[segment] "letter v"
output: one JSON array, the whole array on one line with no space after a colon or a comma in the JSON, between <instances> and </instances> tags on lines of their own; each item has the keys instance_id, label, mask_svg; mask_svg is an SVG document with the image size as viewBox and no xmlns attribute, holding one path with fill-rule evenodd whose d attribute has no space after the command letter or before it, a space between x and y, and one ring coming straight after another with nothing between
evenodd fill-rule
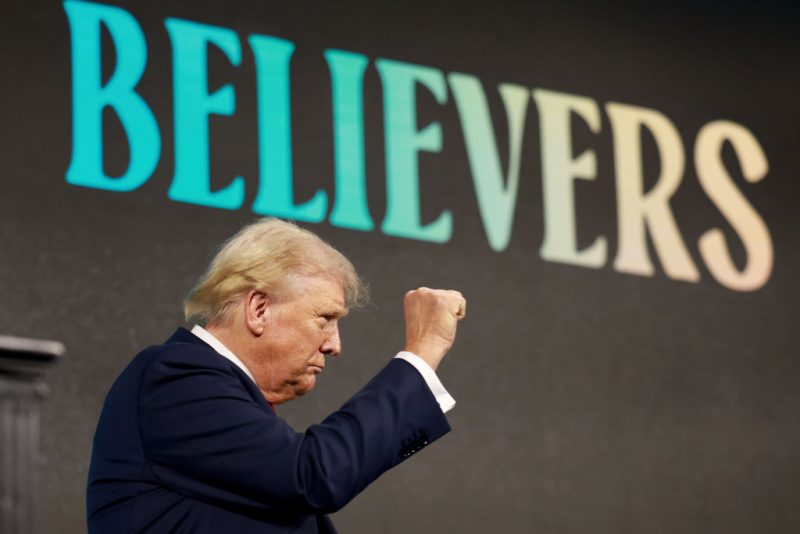
<instances>
[{"instance_id":1,"label":"letter v","mask_svg":"<svg viewBox=\"0 0 800 534\"><path fill-rule=\"evenodd\" d=\"M529 100L528 89L512 84L500 84L499 89L505 108L508 126L509 159L507 178L503 173L485 94L478 79L470 74L450 73L447 78L454 96L462 126L473 180L483 223L491 248L499 252L507 248L512 228L517 196L524 121Z\"/></svg>"}]
</instances>

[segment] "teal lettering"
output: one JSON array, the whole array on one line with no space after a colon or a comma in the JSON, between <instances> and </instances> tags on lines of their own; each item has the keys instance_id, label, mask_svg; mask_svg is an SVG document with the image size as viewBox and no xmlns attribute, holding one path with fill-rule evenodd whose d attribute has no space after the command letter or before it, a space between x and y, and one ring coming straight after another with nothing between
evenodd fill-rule
<instances>
[{"instance_id":1,"label":"teal lettering","mask_svg":"<svg viewBox=\"0 0 800 534\"><path fill-rule=\"evenodd\" d=\"M241 51L238 37L232 30L171 18L164 22L173 46L173 72L175 139L175 174L167 196L173 200L194 204L227 209L237 209L243 204L245 189L242 176L235 177L230 184L217 191L210 190L209 131L208 118L210 114L230 116L235 111L235 94L232 86L228 83L209 95L207 72L208 67L207 48L209 43L218 47L235 66L241 63Z\"/></svg>"},{"instance_id":2,"label":"teal lettering","mask_svg":"<svg viewBox=\"0 0 800 534\"><path fill-rule=\"evenodd\" d=\"M119 8L90 3L67 0L63 3L71 27L73 126L73 146L71 162L65 179L69 184L115 191L130 191L139 187L150 178L159 160L161 145L159 130L154 115L147 104L135 90L147 63L146 42L140 26L129 13ZM121 177L108 177L103 170L103 141L102 114L106 107L112 108L120 120L130 146L130 157L127 170ZM113 74L104 86L101 80L101 24L107 28L116 51L116 64Z\"/></svg>"},{"instance_id":3,"label":"teal lettering","mask_svg":"<svg viewBox=\"0 0 800 534\"><path fill-rule=\"evenodd\" d=\"M452 233L452 213L447 209L435 221L426 225L421 225L418 165L418 151L441 152L442 140L441 127L438 122L432 122L421 130L417 130L415 89L417 82L429 89L438 103L443 104L447 102L447 89L444 77L439 69L380 59L376 63L382 83L384 98L384 118L387 176L387 210L382 226L383 232L389 235L441 243L449 240Z\"/></svg>"},{"instance_id":4,"label":"teal lettering","mask_svg":"<svg viewBox=\"0 0 800 534\"><path fill-rule=\"evenodd\" d=\"M327 50L325 54L332 80L335 182L335 203L329 220L332 225L370 232L375 227L368 208L366 189L363 110L363 79L368 60L364 55L335 50Z\"/></svg>"},{"instance_id":5,"label":"teal lettering","mask_svg":"<svg viewBox=\"0 0 800 534\"><path fill-rule=\"evenodd\" d=\"M447 76L463 128L466 147L481 216L490 246L496 251L504 251L508 244L512 228L517 196L524 121L529 99L529 91L524 87L508 84L500 85L499 90L504 104L508 126L509 157L507 179L504 178L485 94L478 79L472 75L453 73Z\"/></svg>"},{"instance_id":6,"label":"teal lettering","mask_svg":"<svg viewBox=\"0 0 800 534\"><path fill-rule=\"evenodd\" d=\"M294 203L293 186L289 63L294 49L294 44L285 40L259 35L251 35L248 41L254 53L256 69L259 142L259 188L252 210L263 215L272 215L310 222L320 222L325 218L327 207L327 197L326 192L318 189L311 200L299 205Z\"/></svg>"}]
</instances>

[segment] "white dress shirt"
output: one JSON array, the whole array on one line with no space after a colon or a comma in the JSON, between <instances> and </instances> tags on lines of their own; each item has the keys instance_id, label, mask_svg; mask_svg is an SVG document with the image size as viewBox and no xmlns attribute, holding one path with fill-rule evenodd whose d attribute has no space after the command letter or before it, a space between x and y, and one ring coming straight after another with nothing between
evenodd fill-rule
<instances>
[{"instance_id":1,"label":"white dress shirt","mask_svg":"<svg viewBox=\"0 0 800 534\"><path fill-rule=\"evenodd\" d=\"M418 370L436 399L442 411L446 413L454 407L456 403L454 399L445 389L435 372L422 358L408 351L401 351L395 357L406 361ZM238 367L255 383L254 377L241 360L217 338L201 326L195 325L190 332L206 343L221 355L229 360Z\"/></svg>"}]
</instances>

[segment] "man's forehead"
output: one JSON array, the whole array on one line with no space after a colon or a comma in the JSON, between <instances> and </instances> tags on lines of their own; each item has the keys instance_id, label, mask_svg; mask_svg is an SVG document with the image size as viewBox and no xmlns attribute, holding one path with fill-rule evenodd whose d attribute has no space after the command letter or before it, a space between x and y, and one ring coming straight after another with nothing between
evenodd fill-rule
<instances>
[{"instance_id":1,"label":"man's forehead","mask_svg":"<svg viewBox=\"0 0 800 534\"><path fill-rule=\"evenodd\" d=\"M296 298L303 300L318 306L331 308L331 312L335 312L342 316L348 314L348 309L345 304L345 300L344 291L341 282L335 278L318 276L314 277L306 276L299 276L294 278L292 286L294 286Z\"/></svg>"}]
</instances>

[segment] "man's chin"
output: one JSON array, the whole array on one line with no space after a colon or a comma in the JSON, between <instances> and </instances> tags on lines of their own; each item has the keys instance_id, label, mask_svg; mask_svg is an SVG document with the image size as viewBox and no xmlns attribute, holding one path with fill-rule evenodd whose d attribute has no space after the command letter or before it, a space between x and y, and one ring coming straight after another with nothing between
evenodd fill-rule
<instances>
[{"instance_id":1,"label":"man's chin","mask_svg":"<svg viewBox=\"0 0 800 534\"><path fill-rule=\"evenodd\" d=\"M297 396L302 396L308 393L313 390L316 384L316 374L312 374L305 379L303 383L296 388L295 392Z\"/></svg>"}]
</instances>

